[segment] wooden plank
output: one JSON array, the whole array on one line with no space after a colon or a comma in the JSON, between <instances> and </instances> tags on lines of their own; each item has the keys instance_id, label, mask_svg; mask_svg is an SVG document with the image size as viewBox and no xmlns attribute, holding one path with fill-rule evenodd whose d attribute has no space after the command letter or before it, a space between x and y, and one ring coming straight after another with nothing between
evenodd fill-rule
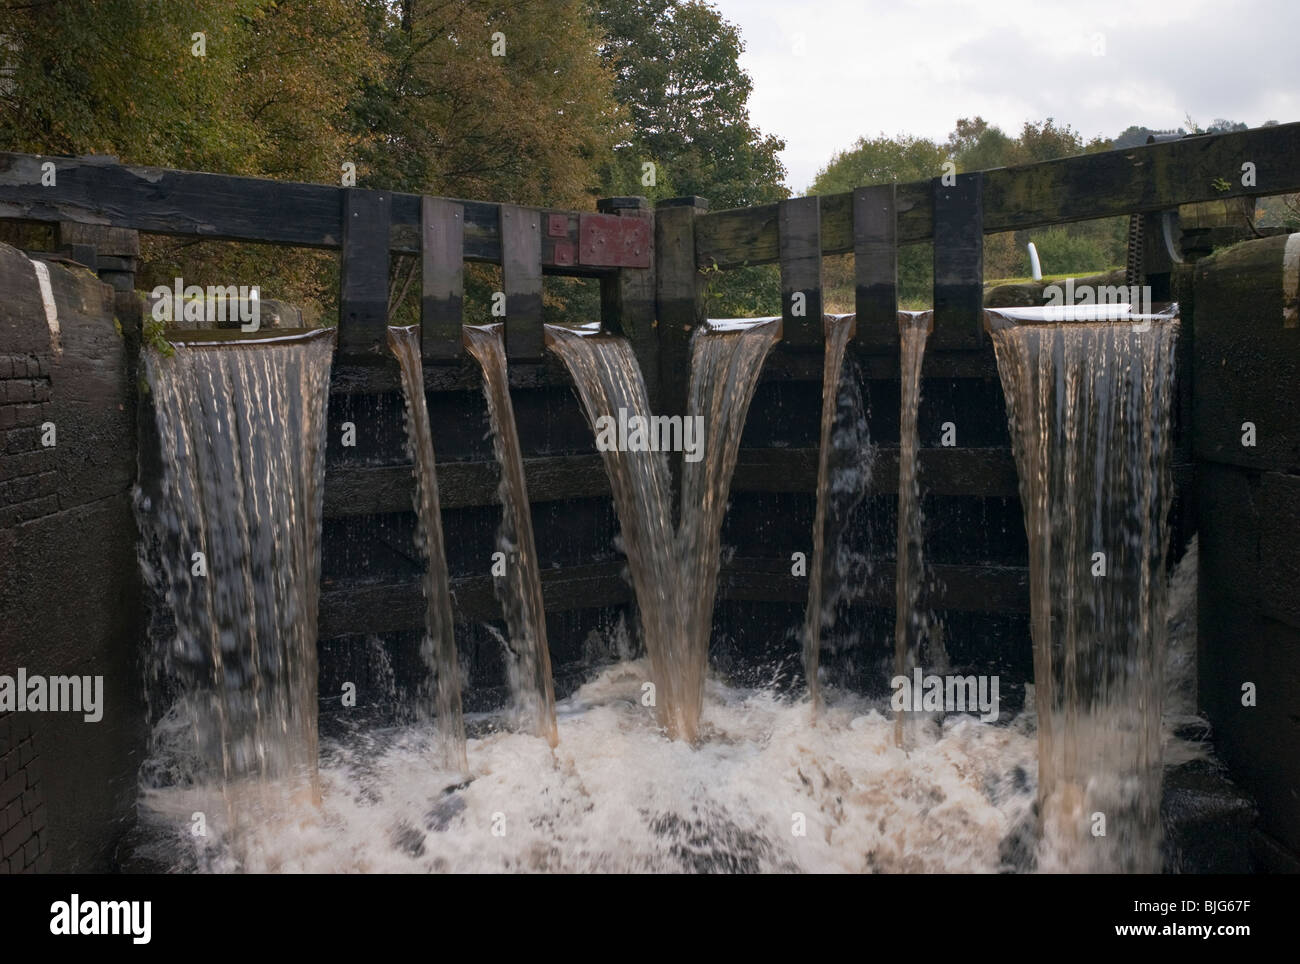
<instances>
[{"instance_id":1,"label":"wooden plank","mask_svg":"<svg viewBox=\"0 0 1300 964\"><path fill-rule=\"evenodd\" d=\"M103 158L58 158L0 152L0 217L42 222L67 222L213 240L247 241L336 250L342 247L341 195L345 187L122 165ZM445 198L464 207L464 260L500 264L501 252L498 203ZM547 236L543 246L543 265L546 272L599 278L611 269L576 265L580 212L555 209L530 209L548 221L553 216L563 219L565 230L562 236ZM421 254L422 197L391 192L389 250L417 256ZM44 186L42 164L55 164L55 186Z\"/></svg>"},{"instance_id":2,"label":"wooden plank","mask_svg":"<svg viewBox=\"0 0 1300 964\"><path fill-rule=\"evenodd\" d=\"M1031 227L1168 209L1186 203L1242 196L1269 196L1300 192L1300 166L1293 161L1300 153L1300 122L1225 134L1195 137L984 172L984 233L997 233ZM779 254L776 204L709 213L700 220L697 242L697 264L725 268L777 262ZM932 239L932 196L929 180L897 185L898 243L913 243ZM821 196L822 255L849 253L853 248L851 193ZM1256 165L1255 187L1241 185L1241 165L1248 161Z\"/></svg>"},{"instance_id":3,"label":"wooden plank","mask_svg":"<svg viewBox=\"0 0 1300 964\"><path fill-rule=\"evenodd\" d=\"M421 314L422 354L425 360L448 362L459 360L464 355L462 342L464 207L441 198L422 197L422 256L421 273L422 291Z\"/></svg>"},{"instance_id":4,"label":"wooden plank","mask_svg":"<svg viewBox=\"0 0 1300 964\"><path fill-rule=\"evenodd\" d=\"M1009 498L1018 496L1018 481L1010 450L994 448L922 449L919 455L925 494ZM327 468L324 501L324 517L331 518L410 511L413 483L410 465L362 466L333 462ZM818 452L815 448L745 448L740 451L732 483L732 491L812 493L816 487ZM540 503L607 496L611 490L599 455L576 455L525 459L525 473L531 502ZM440 504L446 509L498 504L499 471L497 462L447 462L439 465ZM881 448L877 451L872 492L878 495L897 494L897 448Z\"/></svg>"},{"instance_id":5,"label":"wooden plank","mask_svg":"<svg viewBox=\"0 0 1300 964\"><path fill-rule=\"evenodd\" d=\"M319 607L319 636L323 639L352 634L390 632L423 627L426 617L426 606L420 580L382 583L340 583L323 587ZM633 600L633 590L621 575L624 563L620 562L544 570L540 574L545 609L548 613L623 604ZM460 622L500 620L502 616L490 575L451 579L450 583L454 620Z\"/></svg>"},{"instance_id":6,"label":"wooden plank","mask_svg":"<svg viewBox=\"0 0 1300 964\"><path fill-rule=\"evenodd\" d=\"M645 198L618 197L598 200L597 207L600 212L648 221L647 243L650 247L649 268L623 268L601 279L601 322L603 330L626 337L634 350L644 376L651 409L657 412L659 404L659 342L656 321L656 295L654 239L654 213Z\"/></svg>"},{"instance_id":7,"label":"wooden plank","mask_svg":"<svg viewBox=\"0 0 1300 964\"><path fill-rule=\"evenodd\" d=\"M945 177L934 178L934 241L933 252L934 274L934 329L937 339L949 345L977 347L983 340L983 243L982 172L954 176L952 185L944 184Z\"/></svg>"},{"instance_id":8,"label":"wooden plank","mask_svg":"<svg viewBox=\"0 0 1300 964\"><path fill-rule=\"evenodd\" d=\"M340 282L339 325L339 354L355 357L387 356L386 344L389 255L387 244L389 232L389 194L385 192L348 188L343 194L343 247Z\"/></svg>"},{"instance_id":9,"label":"wooden plank","mask_svg":"<svg viewBox=\"0 0 1300 964\"><path fill-rule=\"evenodd\" d=\"M897 221L895 184L858 188L852 194L856 328L854 343L866 347L885 347L897 350L899 343L897 283Z\"/></svg>"},{"instance_id":10,"label":"wooden plank","mask_svg":"<svg viewBox=\"0 0 1300 964\"><path fill-rule=\"evenodd\" d=\"M507 355L511 361L540 359L544 352L542 298L542 274L541 257L542 241L541 218L537 211L503 204L500 210L500 227L502 243L502 276L506 299L505 336Z\"/></svg>"},{"instance_id":11,"label":"wooden plank","mask_svg":"<svg viewBox=\"0 0 1300 964\"><path fill-rule=\"evenodd\" d=\"M779 254L781 281L783 326L782 345L788 348L820 351L824 344L821 249L819 201L815 196L781 201L778 205L779 233Z\"/></svg>"},{"instance_id":12,"label":"wooden plank","mask_svg":"<svg viewBox=\"0 0 1300 964\"><path fill-rule=\"evenodd\" d=\"M333 462L327 466L324 496L324 516L330 518L410 511L412 504L413 478L410 464L364 466ZM600 455L576 455L524 459L524 470L531 504L603 496L611 492ZM500 466L494 461L442 462L438 467L440 506L445 509L499 504Z\"/></svg>"},{"instance_id":13,"label":"wooden plank","mask_svg":"<svg viewBox=\"0 0 1300 964\"><path fill-rule=\"evenodd\" d=\"M928 581L921 602L926 608L989 612L1027 612L1029 607L1028 569L1009 566L932 564L925 568L934 578ZM789 558L775 559L736 558L722 568L719 578L718 597L722 599L756 602L804 602L807 596L807 578L791 576ZM895 607L894 563L888 559L881 559L866 582L860 600L861 605L890 609Z\"/></svg>"}]
</instances>

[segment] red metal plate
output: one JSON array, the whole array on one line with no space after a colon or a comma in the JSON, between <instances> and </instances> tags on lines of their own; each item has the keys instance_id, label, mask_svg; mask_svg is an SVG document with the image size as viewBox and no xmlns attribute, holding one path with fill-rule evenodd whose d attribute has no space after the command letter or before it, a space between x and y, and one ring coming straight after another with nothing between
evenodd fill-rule
<instances>
[{"instance_id":1,"label":"red metal plate","mask_svg":"<svg viewBox=\"0 0 1300 964\"><path fill-rule=\"evenodd\" d=\"M579 264L598 267L649 268L652 260L652 241L650 220L638 217L597 214L581 214L579 220Z\"/></svg>"},{"instance_id":2,"label":"red metal plate","mask_svg":"<svg viewBox=\"0 0 1300 964\"><path fill-rule=\"evenodd\" d=\"M568 234L568 215L562 214L550 214L548 217L547 236L553 238L565 238Z\"/></svg>"},{"instance_id":3,"label":"red metal plate","mask_svg":"<svg viewBox=\"0 0 1300 964\"><path fill-rule=\"evenodd\" d=\"M558 240L554 242L553 251L553 262L557 265L573 265L575 262L575 251L573 243L567 240Z\"/></svg>"}]
</instances>

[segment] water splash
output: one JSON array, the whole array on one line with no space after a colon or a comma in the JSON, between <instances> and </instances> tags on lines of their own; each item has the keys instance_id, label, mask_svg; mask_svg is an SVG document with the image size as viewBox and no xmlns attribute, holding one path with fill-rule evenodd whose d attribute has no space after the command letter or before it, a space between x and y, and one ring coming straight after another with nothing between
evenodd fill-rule
<instances>
[{"instance_id":1,"label":"water splash","mask_svg":"<svg viewBox=\"0 0 1300 964\"><path fill-rule=\"evenodd\" d=\"M426 601L426 634L420 652L429 671L439 744L438 755L446 768L465 771L467 764L458 661L441 520L435 460L423 378L420 332L418 326L388 329L388 343L399 363L405 403L408 454L411 458L416 482L414 501L419 523L417 541L426 561L423 590ZM428 712L427 699L418 708L421 713Z\"/></svg>"},{"instance_id":2,"label":"water splash","mask_svg":"<svg viewBox=\"0 0 1300 964\"><path fill-rule=\"evenodd\" d=\"M542 592L523 462L509 389L507 362L500 323L488 326L465 326L464 333L465 344L482 368L495 454L503 475L497 492L504 508L496 544L506 557L505 576L494 578L494 588L502 606L510 637L509 651L515 664L511 676L516 686L515 697L520 718L532 721L532 731L554 746L558 738L555 717L553 684Z\"/></svg>"},{"instance_id":3,"label":"water splash","mask_svg":"<svg viewBox=\"0 0 1300 964\"><path fill-rule=\"evenodd\" d=\"M927 340L933 328L933 311L912 312L899 311L901 384L897 543L896 556L895 656L894 669L895 677L909 677L917 663L919 642L925 631L925 617L919 607L923 571L923 527L917 466L919 442L917 421L921 394L921 374ZM904 740L904 713L900 709L895 716L895 742L901 748Z\"/></svg>"},{"instance_id":4,"label":"water splash","mask_svg":"<svg viewBox=\"0 0 1300 964\"><path fill-rule=\"evenodd\" d=\"M317 632L326 404L332 349L329 335L264 343L176 344L170 357L151 350L143 355L158 434L161 474L156 495L138 497L143 530L156 550L157 567L151 574L175 619L174 627L156 655L156 677L179 689L172 715L188 721L195 752L186 779L209 788L218 785L234 818L236 795L275 783L281 789L305 788L319 801L317 769Z\"/></svg>"},{"instance_id":5,"label":"water splash","mask_svg":"<svg viewBox=\"0 0 1300 964\"><path fill-rule=\"evenodd\" d=\"M1165 560L1169 538L1171 418L1177 321L1164 317L1115 322L1020 323L1024 318L990 311L986 314L1005 394L1029 542L1032 628L1039 744L1039 791L1044 841L1055 858L1044 862L1048 869L1153 871L1159 869L1159 819L1161 711L1166 624Z\"/></svg>"}]
</instances>

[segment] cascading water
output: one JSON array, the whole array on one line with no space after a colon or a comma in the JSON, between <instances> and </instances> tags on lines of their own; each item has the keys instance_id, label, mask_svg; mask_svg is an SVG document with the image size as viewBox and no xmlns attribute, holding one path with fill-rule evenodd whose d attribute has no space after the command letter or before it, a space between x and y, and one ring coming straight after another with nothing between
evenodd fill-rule
<instances>
[{"instance_id":1,"label":"cascading water","mask_svg":"<svg viewBox=\"0 0 1300 964\"><path fill-rule=\"evenodd\" d=\"M507 362L501 324L464 327L465 344L482 368L495 455L503 473L498 491L504 509L497 539L498 548L506 556L505 575L494 579L497 596L501 602L510 637L510 649L514 662L511 675L520 719L531 720L533 731L554 746L558 738L555 716L553 684L542 591L521 450L509 390Z\"/></svg>"},{"instance_id":2,"label":"cascading water","mask_svg":"<svg viewBox=\"0 0 1300 964\"><path fill-rule=\"evenodd\" d=\"M219 782L235 817L230 790L236 785L306 786L319 802L317 767L317 631L326 403L332 354L332 337L323 334L250 343L176 344L171 356L152 351L144 354L162 461L158 495L139 500L143 529L153 537L160 568L158 585L175 620L174 632L158 654L157 674L181 688L182 715L191 719L194 758L201 762L195 783Z\"/></svg>"},{"instance_id":3,"label":"cascading water","mask_svg":"<svg viewBox=\"0 0 1300 964\"><path fill-rule=\"evenodd\" d=\"M1046 323L1041 312L986 312L1006 400L1029 541L1032 627L1039 750L1038 788L1044 839L1039 865L1043 869L1156 871L1160 865L1161 710L1166 622L1166 554L1169 537L1171 412L1178 322L1168 315L1105 323L1078 321Z\"/></svg>"},{"instance_id":4,"label":"cascading water","mask_svg":"<svg viewBox=\"0 0 1300 964\"><path fill-rule=\"evenodd\" d=\"M416 481L415 506L419 522L418 544L426 560L423 587L426 603L426 635L420 651L428 669L442 764L449 770L468 771L461 699L461 686L440 511L436 467L423 376L420 331L419 327L388 328L388 343L399 363L406 408L407 445ZM428 712L427 699L418 707L421 713Z\"/></svg>"},{"instance_id":5,"label":"cascading water","mask_svg":"<svg viewBox=\"0 0 1300 964\"><path fill-rule=\"evenodd\" d=\"M902 311L899 315L901 386L897 545L894 677L908 677L917 664L919 642L925 630L925 616L919 609L921 586L924 568L922 556L923 529L917 464L919 443L917 419L921 392L921 373L927 341L933 327L933 311L914 312ZM895 742L901 748L904 738L904 712L898 709L895 714Z\"/></svg>"},{"instance_id":6,"label":"cascading water","mask_svg":"<svg viewBox=\"0 0 1300 964\"><path fill-rule=\"evenodd\" d=\"M774 320L746 326L700 326L692 338L692 358L687 417L703 416L702 458L684 458L677 551L678 597L682 606L686 651L681 664L685 671L680 687L683 738L692 741L699 735L718 573L721 561L720 534L744 425L763 363L780 334L780 323Z\"/></svg>"},{"instance_id":7,"label":"cascading water","mask_svg":"<svg viewBox=\"0 0 1300 964\"><path fill-rule=\"evenodd\" d=\"M804 666L810 700L815 718L821 707L819 670L822 628L828 617L824 609L832 593L828 584L833 574L833 567L828 565L827 555L835 548L835 530L843 519L832 507L832 459L838 448L833 434L840 405L840 384L847 346L856 329L856 315L825 315L824 320L824 357L816 504L813 532L813 552L809 578L809 594L804 627Z\"/></svg>"},{"instance_id":8,"label":"cascading water","mask_svg":"<svg viewBox=\"0 0 1300 964\"><path fill-rule=\"evenodd\" d=\"M672 736L692 742L698 739L720 552L720 530L745 418L762 363L780 331L776 321L750 325L700 328L692 339L692 365L687 417L704 419L697 454L684 457L680 525L674 530L671 511L671 485L664 438L655 426L685 442L690 427L682 417L656 422L651 420L643 377L627 340L548 327L548 343L567 365L595 431L603 419L626 420L630 445L600 445L614 496L651 667L660 722ZM637 445L632 435L638 430L645 444Z\"/></svg>"}]
</instances>

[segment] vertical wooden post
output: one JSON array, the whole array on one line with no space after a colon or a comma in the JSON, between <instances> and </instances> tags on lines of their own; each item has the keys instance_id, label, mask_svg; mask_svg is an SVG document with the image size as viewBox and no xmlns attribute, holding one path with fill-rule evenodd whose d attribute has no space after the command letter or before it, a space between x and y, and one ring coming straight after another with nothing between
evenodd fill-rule
<instances>
[{"instance_id":1,"label":"vertical wooden post","mask_svg":"<svg viewBox=\"0 0 1300 964\"><path fill-rule=\"evenodd\" d=\"M463 244L464 222L463 205L444 199L425 196L421 198L422 281L421 321L422 355L425 360L451 362L462 358L463 263Z\"/></svg>"},{"instance_id":2,"label":"vertical wooden post","mask_svg":"<svg viewBox=\"0 0 1300 964\"><path fill-rule=\"evenodd\" d=\"M781 281L783 328L782 342L788 348L820 350L824 342L820 219L820 201L814 196L781 201L778 205L778 232Z\"/></svg>"},{"instance_id":3,"label":"vertical wooden post","mask_svg":"<svg viewBox=\"0 0 1300 964\"><path fill-rule=\"evenodd\" d=\"M861 347L887 347L897 350L899 341L897 279L897 232L896 187L893 183L854 189L852 205L854 252L856 329L854 343Z\"/></svg>"},{"instance_id":4,"label":"vertical wooden post","mask_svg":"<svg viewBox=\"0 0 1300 964\"><path fill-rule=\"evenodd\" d=\"M655 211L655 277L659 348L659 404L661 414L685 415L688 400L690 365L690 340L696 327L705 321L703 291L696 262L695 226L697 217L708 209L707 199L690 196L658 202ZM669 460L673 478L673 509L675 520L680 509L681 453L672 453Z\"/></svg>"},{"instance_id":5,"label":"vertical wooden post","mask_svg":"<svg viewBox=\"0 0 1300 964\"><path fill-rule=\"evenodd\" d=\"M351 356L382 355L386 353L386 335L388 312L390 197L387 192L352 188L343 189L342 263L341 268L338 345L339 354Z\"/></svg>"},{"instance_id":6,"label":"vertical wooden post","mask_svg":"<svg viewBox=\"0 0 1300 964\"><path fill-rule=\"evenodd\" d=\"M535 361L543 358L544 344L543 336L542 236L539 213L534 209L502 204L500 208L500 223L503 283L506 299L505 338L508 358L512 361Z\"/></svg>"},{"instance_id":7,"label":"vertical wooden post","mask_svg":"<svg viewBox=\"0 0 1300 964\"><path fill-rule=\"evenodd\" d=\"M945 187L942 177L933 179L934 339L945 347L976 347L982 343L983 279L983 243L982 172L954 176L955 183Z\"/></svg>"},{"instance_id":8,"label":"vertical wooden post","mask_svg":"<svg viewBox=\"0 0 1300 964\"><path fill-rule=\"evenodd\" d=\"M637 357L645 380L651 409L658 412L660 403L659 343L655 325L656 297L654 251L652 247L649 268L619 268L616 272L600 277L602 330L627 337ZM597 200L597 210L601 213L650 220L652 246L654 213L644 197L614 197Z\"/></svg>"}]
</instances>

